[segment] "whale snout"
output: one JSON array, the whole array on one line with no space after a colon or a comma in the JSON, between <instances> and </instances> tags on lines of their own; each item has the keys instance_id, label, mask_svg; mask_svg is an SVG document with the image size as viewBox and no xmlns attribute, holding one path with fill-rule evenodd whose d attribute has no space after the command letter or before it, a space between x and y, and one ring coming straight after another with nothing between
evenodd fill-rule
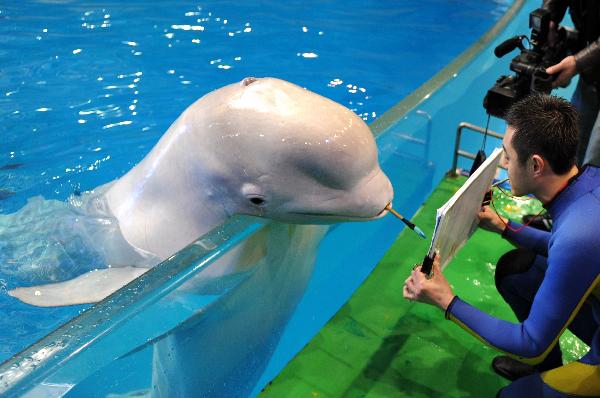
<instances>
[{"instance_id":1,"label":"whale snout","mask_svg":"<svg viewBox=\"0 0 600 398\"><path fill-rule=\"evenodd\" d=\"M287 222L309 224L316 224L349 221L368 221L384 217L389 211L385 208L393 201L393 188L389 179L380 169L365 178L352 189L336 195L317 200L313 196L310 205L301 205L302 201L297 202L280 214L271 214L271 217Z\"/></svg>"},{"instance_id":2,"label":"whale snout","mask_svg":"<svg viewBox=\"0 0 600 398\"><path fill-rule=\"evenodd\" d=\"M380 168L374 174L365 180L365 182L357 186L350 194L351 198L348 210L347 215L359 219L373 219L382 217L387 214L386 206L393 201L393 188L389 179Z\"/></svg>"}]
</instances>

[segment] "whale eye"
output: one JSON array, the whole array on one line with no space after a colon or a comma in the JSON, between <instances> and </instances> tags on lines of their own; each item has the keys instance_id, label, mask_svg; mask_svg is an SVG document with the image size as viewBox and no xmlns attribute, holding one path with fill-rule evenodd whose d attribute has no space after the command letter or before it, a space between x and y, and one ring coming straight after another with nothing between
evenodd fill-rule
<instances>
[{"instance_id":1,"label":"whale eye","mask_svg":"<svg viewBox=\"0 0 600 398\"><path fill-rule=\"evenodd\" d=\"M261 187L254 183L247 182L242 185L240 190L242 195L254 206L262 207L266 205L267 201L263 193L264 192Z\"/></svg>"},{"instance_id":2,"label":"whale eye","mask_svg":"<svg viewBox=\"0 0 600 398\"><path fill-rule=\"evenodd\" d=\"M266 204L266 202L264 198L257 196L253 196L255 197L250 197L249 199L252 204L258 206L262 206Z\"/></svg>"}]
</instances>

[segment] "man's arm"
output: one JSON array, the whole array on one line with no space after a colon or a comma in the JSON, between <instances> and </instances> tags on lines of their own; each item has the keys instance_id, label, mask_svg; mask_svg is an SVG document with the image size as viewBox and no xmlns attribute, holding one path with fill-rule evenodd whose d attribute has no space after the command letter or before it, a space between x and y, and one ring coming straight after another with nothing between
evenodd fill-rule
<instances>
[{"instance_id":1,"label":"man's arm","mask_svg":"<svg viewBox=\"0 0 600 398\"><path fill-rule=\"evenodd\" d=\"M446 312L446 317L485 343L521 361L533 364L540 363L558 342L559 337L576 315L587 298L598 285L599 279L597 256L591 255L598 250L590 250L582 245L574 244L560 247L553 247L546 275L534 299L528 318L522 323L512 323L493 317L457 298L452 301Z\"/></svg>"},{"instance_id":2,"label":"man's arm","mask_svg":"<svg viewBox=\"0 0 600 398\"><path fill-rule=\"evenodd\" d=\"M440 270L438 256L434 260L433 268L434 272L432 277L425 276L417 266L406 281L403 291L404 298L434 305L445 311L446 317L483 342L524 362L535 364L541 362L558 342L559 337L576 314L583 303L600 282L599 271L600 265L596 260L598 250L590 247L589 242L571 241L553 248L554 262L549 265L544 280L535 296L529 316L523 323L514 323L496 318L474 307L455 296L449 284Z\"/></svg>"},{"instance_id":3,"label":"man's arm","mask_svg":"<svg viewBox=\"0 0 600 398\"><path fill-rule=\"evenodd\" d=\"M484 206L478 214L479 226L489 231L499 233L504 238L510 241L517 246L529 249L539 255L548 256L548 246L551 234L548 232L529 227L523 227L519 224L511 221L499 215L488 206Z\"/></svg>"},{"instance_id":4,"label":"man's arm","mask_svg":"<svg viewBox=\"0 0 600 398\"><path fill-rule=\"evenodd\" d=\"M582 79L589 84L596 84L600 82L600 37L577 53L566 57L559 63L546 69L546 73L557 76L553 83L553 87L566 87L570 82L571 78L577 74L580 74ZM560 22L563 18L569 5L569 1L561 0L544 0L542 8L547 9L551 14L550 30L548 40L549 44L553 45L557 35L556 31Z\"/></svg>"},{"instance_id":5,"label":"man's arm","mask_svg":"<svg viewBox=\"0 0 600 398\"><path fill-rule=\"evenodd\" d=\"M527 226L524 227L520 224L509 220L506 230L503 232L502 237L519 247L528 249L539 255L546 257L548 256L548 250L551 233Z\"/></svg>"},{"instance_id":6,"label":"man's arm","mask_svg":"<svg viewBox=\"0 0 600 398\"><path fill-rule=\"evenodd\" d=\"M553 87L566 87L570 82L573 76L580 74L582 79L589 84L597 84L600 80L600 38L591 43L576 54L565 57L561 62L546 69L548 74L557 76L553 83Z\"/></svg>"},{"instance_id":7,"label":"man's arm","mask_svg":"<svg viewBox=\"0 0 600 398\"><path fill-rule=\"evenodd\" d=\"M551 20L557 24L561 22L565 14L568 7L568 1L562 0L544 0L541 7L551 12Z\"/></svg>"},{"instance_id":8,"label":"man's arm","mask_svg":"<svg viewBox=\"0 0 600 398\"><path fill-rule=\"evenodd\" d=\"M574 56L576 65L577 72L579 73L584 81L589 84L597 84L600 80L600 38L599 38L580 51Z\"/></svg>"}]
</instances>

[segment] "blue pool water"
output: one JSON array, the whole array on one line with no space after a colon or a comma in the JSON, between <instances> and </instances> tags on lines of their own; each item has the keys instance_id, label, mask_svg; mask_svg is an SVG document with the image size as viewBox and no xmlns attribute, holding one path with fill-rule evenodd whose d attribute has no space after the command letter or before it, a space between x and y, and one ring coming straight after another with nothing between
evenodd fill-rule
<instances>
[{"instance_id":1,"label":"blue pool water","mask_svg":"<svg viewBox=\"0 0 600 398\"><path fill-rule=\"evenodd\" d=\"M508 1L310 2L168 2L134 2L130 4L59 2L9 2L0 4L0 61L2 66L0 108L0 166L23 164L19 168L2 170L3 197L16 193L0 202L2 213L8 213L20 208L28 197L42 194L47 198L64 199L75 191L87 190L121 175L140 159L184 108L205 93L248 76L274 76L294 82L351 108L370 122L433 75L485 32L506 9Z\"/></svg>"},{"instance_id":2,"label":"blue pool water","mask_svg":"<svg viewBox=\"0 0 600 398\"><path fill-rule=\"evenodd\" d=\"M286 79L348 106L370 123L438 71L483 34L506 10L510 1L305 2L214 2L195 3L173 2L134 2L123 6L111 3L3 3L0 7L0 91L0 215L14 213L33 197L62 200L117 178L138 162L185 107L207 92L248 76L273 76ZM7 242L0 242L0 361L10 357L83 310L83 306L43 310L22 304L5 294L20 281L14 275L15 259ZM404 199L406 212L413 212L418 205L409 199L421 197L430 187L413 180L413 192ZM396 180L411 180L400 170L386 170ZM82 256L81 272L94 267L93 260ZM20 256L18 265L27 265L28 256ZM318 290L320 282L316 279L311 285ZM37 237L44 239L42 230Z\"/></svg>"}]
</instances>

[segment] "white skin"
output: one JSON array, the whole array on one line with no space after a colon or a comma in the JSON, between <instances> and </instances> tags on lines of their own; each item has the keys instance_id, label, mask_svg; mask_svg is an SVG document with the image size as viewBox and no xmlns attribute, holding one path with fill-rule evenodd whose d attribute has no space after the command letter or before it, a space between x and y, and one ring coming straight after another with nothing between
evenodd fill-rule
<instances>
[{"instance_id":1,"label":"white skin","mask_svg":"<svg viewBox=\"0 0 600 398\"><path fill-rule=\"evenodd\" d=\"M552 200L556 195L579 170L574 165L567 173L558 175L554 173L547 161L543 156L536 154L531 155L524 163L520 162L512 143L512 138L515 131L512 126L508 126L503 139L503 147L505 152L504 165L507 169L512 191L515 196L520 196L528 194L532 194L544 204ZM439 256L436 255L432 266L433 275L429 278L420 271L420 266L415 268L405 282L403 293L404 298L413 301L419 301L436 306L445 311L455 295L450 285L442 273L439 262ZM489 206L484 206L478 214L480 228L501 234L506 227L508 220L497 215Z\"/></svg>"},{"instance_id":2,"label":"white skin","mask_svg":"<svg viewBox=\"0 0 600 398\"><path fill-rule=\"evenodd\" d=\"M576 60L573 55L569 55L562 60L558 64L551 66L546 69L546 73L553 75L557 75L552 84L552 88L561 87L567 87L570 83L571 79L577 74ZM556 43L557 33L557 26L555 22L551 21L550 24L550 28L548 38L549 45L552 46Z\"/></svg>"}]
</instances>

